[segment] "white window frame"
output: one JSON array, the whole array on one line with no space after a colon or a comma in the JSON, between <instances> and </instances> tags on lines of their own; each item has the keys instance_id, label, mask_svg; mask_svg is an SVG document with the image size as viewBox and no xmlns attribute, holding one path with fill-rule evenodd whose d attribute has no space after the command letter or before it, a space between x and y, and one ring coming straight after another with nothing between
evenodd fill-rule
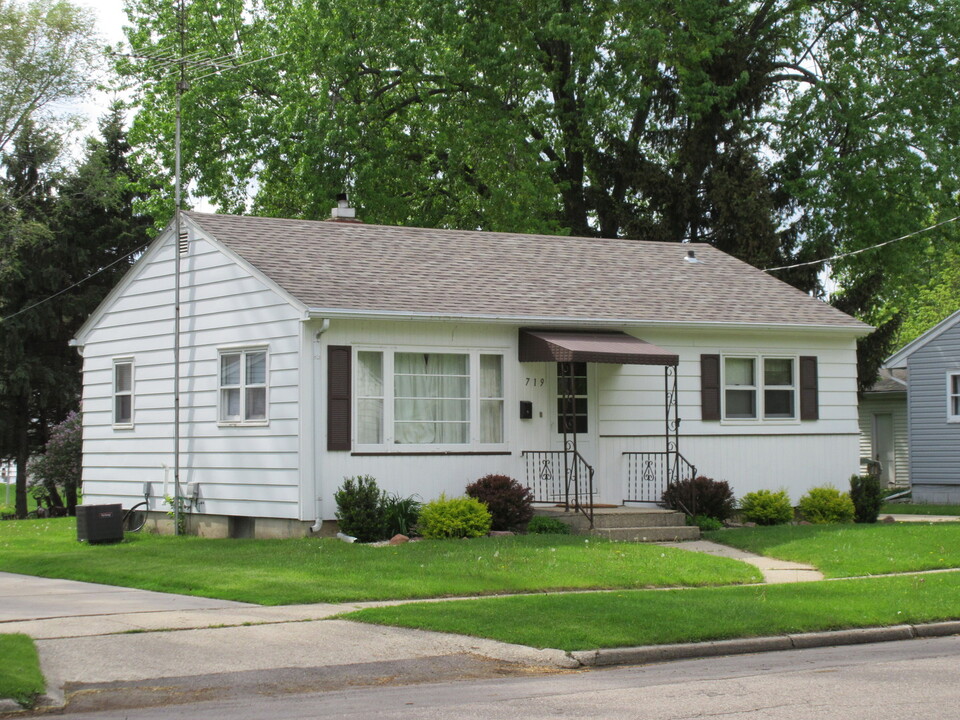
<instances>
[{"instance_id":1,"label":"white window frame","mask_svg":"<svg viewBox=\"0 0 960 720\"><path fill-rule=\"evenodd\" d=\"M218 348L216 369L217 389L217 399L216 408L218 425L222 427L249 426L265 426L270 424L270 357L269 346L263 345L249 346L245 345L236 347L226 346ZM250 387L264 387L264 418L246 419L246 391ZM265 358L264 383L247 383L246 372L246 362L247 354L263 353ZM222 372L223 357L229 355L240 355L241 376L239 385L224 386ZM226 418L224 410L224 393L225 389L239 389L240 409L239 415L234 418Z\"/></svg>"},{"instance_id":2,"label":"white window frame","mask_svg":"<svg viewBox=\"0 0 960 720\"><path fill-rule=\"evenodd\" d=\"M383 373L382 436L382 443L360 443L358 401L361 397L359 393L359 372L353 371L352 406L353 425L352 430L352 446L356 452L379 452L391 454L422 453L463 453L508 451L510 435L507 399L510 373L507 362L508 348L478 348L354 345L353 350L353 368L359 368L358 354L364 352L381 352ZM467 355L469 371L469 443L443 443L421 444L395 442L395 355L405 353ZM482 443L480 438L481 430L481 402L485 400L502 400L502 412L501 421L502 443ZM494 355L501 357L501 398L489 398L480 396L480 359L481 355Z\"/></svg>"},{"instance_id":3,"label":"white window frame","mask_svg":"<svg viewBox=\"0 0 960 720\"><path fill-rule=\"evenodd\" d=\"M960 371L956 370L946 372L946 418L948 423L960 423L960 413L954 413L953 401L956 397L958 406L960 406L960 392L954 393L952 388L953 384L952 379L955 377L960 377Z\"/></svg>"},{"instance_id":4,"label":"white window frame","mask_svg":"<svg viewBox=\"0 0 960 720\"><path fill-rule=\"evenodd\" d=\"M799 402L800 398L799 367L799 356L775 353L768 354L750 353L721 354L721 372L720 395L722 424L795 424L800 422ZM765 417L765 390L788 390L788 386L774 385L767 387L764 381L765 360L792 360L793 417ZM728 389L752 390L755 394L756 417L728 417L726 397ZM726 376L726 363L728 359L749 359L754 361L754 385L750 386L727 385Z\"/></svg>"},{"instance_id":5,"label":"white window frame","mask_svg":"<svg viewBox=\"0 0 960 720\"><path fill-rule=\"evenodd\" d=\"M114 358L112 363L111 390L111 410L112 424L115 429L130 429L134 427L135 369L134 357L124 357L122 358ZM117 368L122 365L129 365L130 369L130 389L127 391L120 391L117 387ZM130 396L130 416L128 420L119 421L117 417L117 399L122 396Z\"/></svg>"}]
</instances>

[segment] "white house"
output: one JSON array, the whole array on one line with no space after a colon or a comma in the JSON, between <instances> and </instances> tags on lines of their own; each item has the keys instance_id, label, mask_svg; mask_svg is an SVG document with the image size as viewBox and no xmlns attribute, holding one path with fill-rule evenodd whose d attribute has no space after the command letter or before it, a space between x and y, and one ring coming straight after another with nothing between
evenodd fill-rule
<instances>
[{"instance_id":1,"label":"white house","mask_svg":"<svg viewBox=\"0 0 960 720\"><path fill-rule=\"evenodd\" d=\"M345 476L372 475L386 491L432 499L442 493L461 494L466 484L488 473L508 474L531 486L540 502L565 499L564 473L576 471L582 503L656 502L668 477L693 472L729 481L737 496L761 488L787 488L795 501L810 487L827 483L843 486L859 466L855 340L871 328L711 246L430 229L186 213L179 244L171 227L162 233L78 333L76 342L83 356L84 502L137 502L150 481L152 509L166 511L161 497L173 494L174 252L181 252L181 480L195 497L189 520L200 533L262 536L298 534L335 515L333 495ZM565 438L578 453L564 452Z\"/></svg>"}]
</instances>

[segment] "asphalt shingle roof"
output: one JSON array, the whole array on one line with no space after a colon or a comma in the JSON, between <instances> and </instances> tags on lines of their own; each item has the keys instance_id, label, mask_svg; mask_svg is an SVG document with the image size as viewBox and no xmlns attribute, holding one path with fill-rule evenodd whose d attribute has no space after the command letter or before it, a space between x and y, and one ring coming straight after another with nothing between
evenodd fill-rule
<instances>
[{"instance_id":1,"label":"asphalt shingle roof","mask_svg":"<svg viewBox=\"0 0 960 720\"><path fill-rule=\"evenodd\" d=\"M187 217L311 309L467 316L666 322L775 324L867 329L863 323L749 265L707 245L418 228L209 214L188 212ZM695 250L699 263L685 262L687 250Z\"/></svg>"}]
</instances>

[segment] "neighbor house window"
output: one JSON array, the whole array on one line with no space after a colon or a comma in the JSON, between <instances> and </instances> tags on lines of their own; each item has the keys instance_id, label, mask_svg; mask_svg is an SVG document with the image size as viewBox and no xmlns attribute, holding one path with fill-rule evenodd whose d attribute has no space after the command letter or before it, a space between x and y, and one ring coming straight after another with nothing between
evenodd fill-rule
<instances>
[{"instance_id":1,"label":"neighbor house window","mask_svg":"<svg viewBox=\"0 0 960 720\"><path fill-rule=\"evenodd\" d=\"M133 360L114 360L113 369L113 425L118 426L133 426Z\"/></svg>"},{"instance_id":2,"label":"neighbor house window","mask_svg":"<svg viewBox=\"0 0 960 720\"><path fill-rule=\"evenodd\" d=\"M952 372L947 374L947 418L948 422L960 422L960 372Z\"/></svg>"},{"instance_id":3,"label":"neighbor house window","mask_svg":"<svg viewBox=\"0 0 960 720\"><path fill-rule=\"evenodd\" d=\"M221 423L261 423L267 421L267 349L258 349L222 350L219 356L219 418Z\"/></svg>"},{"instance_id":4,"label":"neighbor house window","mask_svg":"<svg viewBox=\"0 0 960 720\"><path fill-rule=\"evenodd\" d=\"M750 357L727 356L723 358L723 418L736 420L753 419L777 420L796 419L797 410L796 358L754 356Z\"/></svg>"},{"instance_id":5,"label":"neighbor house window","mask_svg":"<svg viewBox=\"0 0 960 720\"><path fill-rule=\"evenodd\" d=\"M401 446L454 446L461 449L504 443L504 401L503 356L498 354L418 352L391 352L359 350L356 355L355 387L356 403L356 441L358 445Z\"/></svg>"}]
</instances>

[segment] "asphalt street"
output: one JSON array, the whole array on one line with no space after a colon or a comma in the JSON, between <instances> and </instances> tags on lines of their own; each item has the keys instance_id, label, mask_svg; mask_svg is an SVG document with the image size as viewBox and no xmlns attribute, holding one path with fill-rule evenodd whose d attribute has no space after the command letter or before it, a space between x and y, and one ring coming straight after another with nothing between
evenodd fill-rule
<instances>
[{"instance_id":1,"label":"asphalt street","mask_svg":"<svg viewBox=\"0 0 960 720\"><path fill-rule=\"evenodd\" d=\"M695 718L722 718L726 720L818 720L840 718L879 720L955 719L960 713L960 637L932 639L693 660L650 666L560 672L548 675L382 687L341 688L324 692L261 695L152 708L67 713L62 716L73 719L206 720L296 720L361 717L367 720L391 720L405 718L457 720L521 718L535 720L550 718L676 720Z\"/></svg>"}]
</instances>

